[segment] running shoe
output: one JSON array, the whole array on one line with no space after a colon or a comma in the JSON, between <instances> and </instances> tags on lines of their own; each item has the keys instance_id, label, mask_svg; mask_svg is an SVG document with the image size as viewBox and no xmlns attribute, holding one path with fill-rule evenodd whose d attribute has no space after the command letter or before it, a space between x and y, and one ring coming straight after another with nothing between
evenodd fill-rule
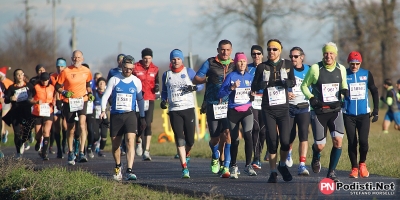
<instances>
[{"instance_id":1,"label":"running shoe","mask_svg":"<svg viewBox=\"0 0 400 200\"><path fill-rule=\"evenodd\" d=\"M267 182L270 183L277 183L277 176L278 176L277 172L271 172L269 178Z\"/></svg>"},{"instance_id":2,"label":"running shoe","mask_svg":"<svg viewBox=\"0 0 400 200\"><path fill-rule=\"evenodd\" d=\"M0 158L4 158L4 154L0 149Z\"/></svg>"},{"instance_id":3,"label":"running shoe","mask_svg":"<svg viewBox=\"0 0 400 200\"><path fill-rule=\"evenodd\" d=\"M358 178L358 168L352 168L352 170L349 176L349 178Z\"/></svg>"},{"instance_id":4,"label":"running shoe","mask_svg":"<svg viewBox=\"0 0 400 200\"><path fill-rule=\"evenodd\" d=\"M306 167L305 165L299 165L298 170L298 175L303 176L309 176L309 172Z\"/></svg>"},{"instance_id":5,"label":"running shoe","mask_svg":"<svg viewBox=\"0 0 400 200\"><path fill-rule=\"evenodd\" d=\"M144 151L143 156L142 154L143 161L151 161L151 157L150 156L149 151Z\"/></svg>"},{"instance_id":6,"label":"running shoe","mask_svg":"<svg viewBox=\"0 0 400 200\"><path fill-rule=\"evenodd\" d=\"M220 178L229 178L230 176L229 168L227 167L222 167L222 169L221 173Z\"/></svg>"},{"instance_id":7,"label":"running shoe","mask_svg":"<svg viewBox=\"0 0 400 200\"><path fill-rule=\"evenodd\" d=\"M87 148L87 153L90 158L94 158L94 156L93 152L91 148Z\"/></svg>"},{"instance_id":8,"label":"running shoe","mask_svg":"<svg viewBox=\"0 0 400 200\"><path fill-rule=\"evenodd\" d=\"M53 147L49 147L49 154L55 154L55 151L51 148Z\"/></svg>"},{"instance_id":9,"label":"running shoe","mask_svg":"<svg viewBox=\"0 0 400 200\"><path fill-rule=\"evenodd\" d=\"M184 168L183 170L182 168L182 174L181 178L190 178L189 172L188 168Z\"/></svg>"},{"instance_id":10,"label":"running shoe","mask_svg":"<svg viewBox=\"0 0 400 200\"><path fill-rule=\"evenodd\" d=\"M190 156L186 156L186 162L188 168L189 166L190 160L191 160Z\"/></svg>"},{"instance_id":11,"label":"running shoe","mask_svg":"<svg viewBox=\"0 0 400 200\"><path fill-rule=\"evenodd\" d=\"M71 165L75 165L75 159L76 157L74 153L73 152L69 152L68 155L68 164Z\"/></svg>"},{"instance_id":12,"label":"running shoe","mask_svg":"<svg viewBox=\"0 0 400 200\"><path fill-rule=\"evenodd\" d=\"M137 178L133 171L127 171L125 177L126 180L137 180Z\"/></svg>"},{"instance_id":13,"label":"running shoe","mask_svg":"<svg viewBox=\"0 0 400 200\"><path fill-rule=\"evenodd\" d=\"M35 147L35 151L40 151L41 147L40 141L36 141Z\"/></svg>"},{"instance_id":14,"label":"running shoe","mask_svg":"<svg viewBox=\"0 0 400 200\"><path fill-rule=\"evenodd\" d=\"M292 176L289 171L287 166L286 165L284 166L280 166L280 165L279 163L277 168L280 173L281 174L284 181L287 182L292 180Z\"/></svg>"},{"instance_id":15,"label":"running shoe","mask_svg":"<svg viewBox=\"0 0 400 200\"><path fill-rule=\"evenodd\" d=\"M289 152L287 156L286 162L285 162L287 167L292 167L293 163L292 156L292 150L289 150Z\"/></svg>"},{"instance_id":16,"label":"running shoe","mask_svg":"<svg viewBox=\"0 0 400 200\"><path fill-rule=\"evenodd\" d=\"M105 152L101 150L98 152L98 156L101 157L105 157L107 156L103 153Z\"/></svg>"},{"instance_id":17,"label":"running shoe","mask_svg":"<svg viewBox=\"0 0 400 200\"><path fill-rule=\"evenodd\" d=\"M239 168L235 165L233 166L232 166L229 168L230 176L229 178L232 179L238 179L237 168Z\"/></svg>"},{"instance_id":18,"label":"running shoe","mask_svg":"<svg viewBox=\"0 0 400 200\"><path fill-rule=\"evenodd\" d=\"M334 170L333 170L329 172L328 170L327 178L329 178L333 180L335 182L339 182L339 180Z\"/></svg>"},{"instance_id":19,"label":"running shoe","mask_svg":"<svg viewBox=\"0 0 400 200\"><path fill-rule=\"evenodd\" d=\"M122 179L122 171L121 173L122 169L122 165L121 167L115 167L114 172L115 174L113 175L113 179L117 181L121 181Z\"/></svg>"},{"instance_id":20,"label":"running shoe","mask_svg":"<svg viewBox=\"0 0 400 200\"><path fill-rule=\"evenodd\" d=\"M3 136L1 138L3 143L7 143L8 139L8 130L5 130L5 133L1 135Z\"/></svg>"},{"instance_id":21,"label":"running shoe","mask_svg":"<svg viewBox=\"0 0 400 200\"><path fill-rule=\"evenodd\" d=\"M57 153L57 158L61 159L64 158L62 153L63 152L59 151Z\"/></svg>"},{"instance_id":22,"label":"running shoe","mask_svg":"<svg viewBox=\"0 0 400 200\"><path fill-rule=\"evenodd\" d=\"M140 138L140 142L137 142L136 145L136 155L138 156L142 156L143 154L142 141Z\"/></svg>"},{"instance_id":23,"label":"running shoe","mask_svg":"<svg viewBox=\"0 0 400 200\"><path fill-rule=\"evenodd\" d=\"M30 148L30 144L27 142L25 142L24 145L24 150L29 150Z\"/></svg>"},{"instance_id":24,"label":"running shoe","mask_svg":"<svg viewBox=\"0 0 400 200\"><path fill-rule=\"evenodd\" d=\"M179 159L179 154L176 154L174 157L174 159Z\"/></svg>"},{"instance_id":25,"label":"running shoe","mask_svg":"<svg viewBox=\"0 0 400 200\"><path fill-rule=\"evenodd\" d=\"M21 153L17 153L15 158L19 160L20 159L22 159L22 154Z\"/></svg>"},{"instance_id":26,"label":"running shoe","mask_svg":"<svg viewBox=\"0 0 400 200\"><path fill-rule=\"evenodd\" d=\"M267 151L266 154L264 158L264 161L269 161L269 153Z\"/></svg>"},{"instance_id":27,"label":"running shoe","mask_svg":"<svg viewBox=\"0 0 400 200\"><path fill-rule=\"evenodd\" d=\"M44 160L49 160L49 158L47 154L48 153L39 152L39 156Z\"/></svg>"},{"instance_id":28,"label":"running shoe","mask_svg":"<svg viewBox=\"0 0 400 200\"><path fill-rule=\"evenodd\" d=\"M314 173L319 173L321 169L321 167L320 158L318 157L313 157L312 159L311 166Z\"/></svg>"},{"instance_id":29,"label":"running shoe","mask_svg":"<svg viewBox=\"0 0 400 200\"><path fill-rule=\"evenodd\" d=\"M363 178L369 177L369 173L368 171L365 163L360 163L359 166L360 173L360 177Z\"/></svg>"},{"instance_id":30,"label":"running shoe","mask_svg":"<svg viewBox=\"0 0 400 200\"><path fill-rule=\"evenodd\" d=\"M239 176L241 173L238 167L236 168L236 172Z\"/></svg>"},{"instance_id":31,"label":"running shoe","mask_svg":"<svg viewBox=\"0 0 400 200\"><path fill-rule=\"evenodd\" d=\"M25 145L23 143L20 148L20 154L22 155L24 153L25 149Z\"/></svg>"},{"instance_id":32,"label":"running shoe","mask_svg":"<svg viewBox=\"0 0 400 200\"><path fill-rule=\"evenodd\" d=\"M259 161L253 161L251 164L254 170L255 169L261 169L261 162Z\"/></svg>"},{"instance_id":33,"label":"running shoe","mask_svg":"<svg viewBox=\"0 0 400 200\"><path fill-rule=\"evenodd\" d=\"M78 162L82 163L83 162L87 162L88 160L84 153L82 152L79 153Z\"/></svg>"},{"instance_id":34,"label":"running shoe","mask_svg":"<svg viewBox=\"0 0 400 200\"><path fill-rule=\"evenodd\" d=\"M257 174L253 168L252 165L246 165L244 170L245 174L249 175L250 176L257 176Z\"/></svg>"},{"instance_id":35,"label":"running shoe","mask_svg":"<svg viewBox=\"0 0 400 200\"><path fill-rule=\"evenodd\" d=\"M219 159L212 159L211 164L211 169L212 173L217 174L219 172L220 168L219 163Z\"/></svg>"}]
</instances>

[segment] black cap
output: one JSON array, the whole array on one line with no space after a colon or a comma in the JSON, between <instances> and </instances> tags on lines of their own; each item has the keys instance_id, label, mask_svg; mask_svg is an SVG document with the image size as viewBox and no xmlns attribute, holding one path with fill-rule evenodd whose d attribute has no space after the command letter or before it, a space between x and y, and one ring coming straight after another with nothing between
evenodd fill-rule
<instances>
[{"instance_id":1,"label":"black cap","mask_svg":"<svg viewBox=\"0 0 400 200\"><path fill-rule=\"evenodd\" d=\"M127 55L125 56L124 57L122 63L129 63L134 64L135 60L131 55Z\"/></svg>"},{"instance_id":2,"label":"black cap","mask_svg":"<svg viewBox=\"0 0 400 200\"><path fill-rule=\"evenodd\" d=\"M143 49L141 53L142 57L142 58L146 56L150 56L153 57L153 52L150 48L147 48Z\"/></svg>"},{"instance_id":3,"label":"black cap","mask_svg":"<svg viewBox=\"0 0 400 200\"><path fill-rule=\"evenodd\" d=\"M263 55L263 48L261 46L257 45L253 45L251 48L251 52L250 53L254 52L253 51L253 50L257 50L261 52Z\"/></svg>"},{"instance_id":4,"label":"black cap","mask_svg":"<svg viewBox=\"0 0 400 200\"><path fill-rule=\"evenodd\" d=\"M397 79L397 84L400 84L400 78L398 81Z\"/></svg>"},{"instance_id":5,"label":"black cap","mask_svg":"<svg viewBox=\"0 0 400 200\"><path fill-rule=\"evenodd\" d=\"M50 79L50 74L48 72L44 72L40 74L40 80L42 81L46 81Z\"/></svg>"},{"instance_id":6,"label":"black cap","mask_svg":"<svg viewBox=\"0 0 400 200\"><path fill-rule=\"evenodd\" d=\"M46 67L42 64L38 64L35 68L36 73L38 73L40 68L44 68Z\"/></svg>"}]
</instances>

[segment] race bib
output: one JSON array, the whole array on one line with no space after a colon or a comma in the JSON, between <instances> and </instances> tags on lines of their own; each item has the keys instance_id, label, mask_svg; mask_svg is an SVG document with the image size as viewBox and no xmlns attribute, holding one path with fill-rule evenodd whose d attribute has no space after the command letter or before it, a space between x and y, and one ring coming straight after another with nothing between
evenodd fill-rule
<instances>
[{"instance_id":1,"label":"race bib","mask_svg":"<svg viewBox=\"0 0 400 200\"><path fill-rule=\"evenodd\" d=\"M186 101L187 99L187 95L184 94L181 88L174 88L172 89L171 90L171 98L172 102Z\"/></svg>"},{"instance_id":2,"label":"race bib","mask_svg":"<svg viewBox=\"0 0 400 200\"><path fill-rule=\"evenodd\" d=\"M84 105L84 101L82 96L81 98L69 98L69 104L70 112L75 112L83 109Z\"/></svg>"},{"instance_id":3,"label":"race bib","mask_svg":"<svg viewBox=\"0 0 400 200\"><path fill-rule=\"evenodd\" d=\"M50 117L50 107L49 103L43 103L39 105L39 116L48 117Z\"/></svg>"},{"instance_id":4,"label":"race bib","mask_svg":"<svg viewBox=\"0 0 400 200\"><path fill-rule=\"evenodd\" d=\"M118 93L117 92L116 105L116 110L132 111L132 94Z\"/></svg>"},{"instance_id":5,"label":"race bib","mask_svg":"<svg viewBox=\"0 0 400 200\"><path fill-rule=\"evenodd\" d=\"M227 118L227 113L228 105L226 104L220 104L218 105L213 105L214 117L216 119L220 119Z\"/></svg>"},{"instance_id":6,"label":"race bib","mask_svg":"<svg viewBox=\"0 0 400 200\"><path fill-rule=\"evenodd\" d=\"M254 97L254 101L252 103L252 107L257 110L261 110L262 99L262 95L255 95Z\"/></svg>"},{"instance_id":7,"label":"race bib","mask_svg":"<svg viewBox=\"0 0 400 200\"><path fill-rule=\"evenodd\" d=\"M263 81L264 81L268 82L270 77L270 71L264 70L263 73Z\"/></svg>"},{"instance_id":8,"label":"race bib","mask_svg":"<svg viewBox=\"0 0 400 200\"><path fill-rule=\"evenodd\" d=\"M331 83L329 84L322 84L322 92L323 100L325 103L330 102L334 102L338 101L339 83Z\"/></svg>"},{"instance_id":9,"label":"race bib","mask_svg":"<svg viewBox=\"0 0 400 200\"><path fill-rule=\"evenodd\" d=\"M19 102L24 101L28 99L28 92L27 87L25 87L15 90L15 95L17 99L16 102Z\"/></svg>"},{"instance_id":10,"label":"race bib","mask_svg":"<svg viewBox=\"0 0 400 200\"><path fill-rule=\"evenodd\" d=\"M301 79L297 77L296 78L296 84L292 89L292 91L295 96L304 96L302 91L301 90L301 86L303 79Z\"/></svg>"},{"instance_id":11,"label":"race bib","mask_svg":"<svg viewBox=\"0 0 400 200\"><path fill-rule=\"evenodd\" d=\"M92 101L88 101L87 103L87 107L86 114L93 114L93 102Z\"/></svg>"},{"instance_id":12,"label":"race bib","mask_svg":"<svg viewBox=\"0 0 400 200\"><path fill-rule=\"evenodd\" d=\"M250 100L249 93L250 95L251 88L249 87L247 88L236 88L235 92L234 103L239 104L245 104L249 102Z\"/></svg>"},{"instance_id":13,"label":"race bib","mask_svg":"<svg viewBox=\"0 0 400 200\"><path fill-rule=\"evenodd\" d=\"M365 99L366 91L366 84L365 82L361 82L359 83L350 83L350 99L353 100L358 100Z\"/></svg>"},{"instance_id":14,"label":"race bib","mask_svg":"<svg viewBox=\"0 0 400 200\"><path fill-rule=\"evenodd\" d=\"M144 109L146 112L149 108L149 100L144 100ZM139 112L139 107L137 101L136 104L136 112Z\"/></svg>"},{"instance_id":15,"label":"race bib","mask_svg":"<svg viewBox=\"0 0 400 200\"><path fill-rule=\"evenodd\" d=\"M101 106L100 105L96 105L95 108L95 118L98 119L100 118L101 112Z\"/></svg>"},{"instance_id":16,"label":"race bib","mask_svg":"<svg viewBox=\"0 0 400 200\"><path fill-rule=\"evenodd\" d=\"M276 87L271 87L267 88L268 92L269 100L269 105L272 106L276 105L285 104L286 102L286 92L284 87L280 86L274 86Z\"/></svg>"}]
</instances>

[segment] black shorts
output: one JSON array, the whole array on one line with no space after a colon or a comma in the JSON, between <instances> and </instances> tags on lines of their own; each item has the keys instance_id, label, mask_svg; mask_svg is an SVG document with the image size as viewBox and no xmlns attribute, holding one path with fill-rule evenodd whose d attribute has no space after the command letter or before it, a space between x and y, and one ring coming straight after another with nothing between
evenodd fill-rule
<instances>
[{"instance_id":1,"label":"black shorts","mask_svg":"<svg viewBox=\"0 0 400 200\"><path fill-rule=\"evenodd\" d=\"M67 103L63 102L62 113L65 118L67 123L75 123L75 118L77 113L78 116L82 115L86 115L87 106L87 102L85 100L84 104L83 109L78 111L72 112L70 112L69 103Z\"/></svg>"},{"instance_id":2,"label":"black shorts","mask_svg":"<svg viewBox=\"0 0 400 200\"><path fill-rule=\"evenodd\" d=\"M42 125L46 122L44 121L53 121L54 117L54 115L55 114L51 113L50 117L36 116L33 115L33 117L35 121L35 125Z\"/></svg>"},{"instance_id":3,"label":"black shorts","mask_svg":"<svg viewBox=\"0 0 400 200\"><path fill-rule=\"evenodd\" d=\"M119 114L111 114L110 117L110 137L121 136L127 133L133 133L137 134L137 119L135 111L130 111L132 112L128 112Z\"/></svg>"}]
</instances>

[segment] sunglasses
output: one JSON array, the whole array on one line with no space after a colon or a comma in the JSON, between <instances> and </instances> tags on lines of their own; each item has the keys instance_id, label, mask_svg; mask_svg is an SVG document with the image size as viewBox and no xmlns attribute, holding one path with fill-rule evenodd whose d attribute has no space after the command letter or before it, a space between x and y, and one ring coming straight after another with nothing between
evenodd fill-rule
<instances>
[{"instance_id":1,"label":"sunglasses","mask_svg":"<svg viewBox=\"0 0 400 200\"><path fill-rule=\"evenodd\" d=\"M274 51L278 51L278 48L267 48L267 51L270 52L271 50Z\"/></svg>"},{"instance_id":2,"label":"sunglasses","mask_svg":"<svg viewBox=\"0 0 400 200\"><path fill-rule=\"evenodd\" d=\"M296 59L301 56L299 55L289 55L289 58L294 58Z\"/></svg>"},{"instance_id":3,"label":"sunglasses","mask_svg":"<svg viewBox=\"0 0 400 200\"><path fill-rule=\"evenodd\" d=\"M350 63L350 65L357 65L357 66L361 64L362 63Z\"/></svg>"},{"instance_id":4,"label":"sunglasses","mask_svg":"<svg viewBox=\"0 0 400 200\"><path fill-rule=\"evenodd\" d=\"M262 53L260 52L256 52L258 53L253 53L250 55L254 56L258 55L262 55Z\"/></svg>"}]
</instances>

